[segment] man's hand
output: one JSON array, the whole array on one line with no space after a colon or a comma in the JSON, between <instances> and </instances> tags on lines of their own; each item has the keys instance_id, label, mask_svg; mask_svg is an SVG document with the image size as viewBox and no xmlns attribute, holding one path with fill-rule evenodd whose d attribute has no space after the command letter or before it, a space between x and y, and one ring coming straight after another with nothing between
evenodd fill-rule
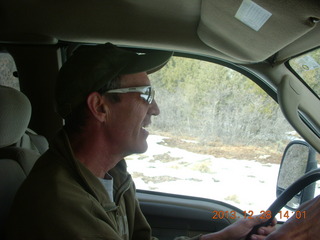
<instances>
[{"instance_id":1,"label":"man's hand","mask_svg":"<svg viewBox=\"0 0 320 240\"><path fill-rule=\"evenodd\" d=\"M296 217L296 215L292 216L283 226L269 236L268 236L267 240L302 240L319 239L320 233L320 195L315 198L307 202L301 206L298 210L307 212L305 218Z\"/></svg>"},{"instance_id":2,"label":"man's hand","mask_svg":"<svg viewBox=\"0 0 320 240\"><path fill-rule=\"evenodd\" d=\"M216 233L209 234L201 236L201 240L238 240L245 237L249 234L253 227L267 221L267 219L262 219L259 214L258 216L253 216L252 219L241 219L224 229ZM275 230L276 220L274 219L270 225L266 227L262 227L258 229L258 234L255 234L251 236L251 240L264 240L269 234Z\"/></svg>"}]
</instances>

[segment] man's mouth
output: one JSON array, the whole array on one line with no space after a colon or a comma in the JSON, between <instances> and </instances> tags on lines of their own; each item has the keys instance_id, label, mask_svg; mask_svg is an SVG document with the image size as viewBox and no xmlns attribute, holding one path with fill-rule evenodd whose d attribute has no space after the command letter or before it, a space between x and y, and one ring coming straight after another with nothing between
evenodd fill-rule
<instances>
[{"instance_id":1,"label":"man's mouth","mask_svg":"<svg viewBox=\"0 0 320 240\"><path fill-rule=\"evenodd\" d=\"M151 123L152 122L145 122L147 123L142 123L142 128L144 129L148 127Z\"/></svg>"},{"instance_id":2,"label":"man's mouth","mask_svg":"<svg viewBox=\"0 0 320 240\"><path fill-rule=\"evenodd\" d=\"M152 123L149 122L147 123L143 123L141 127L141 129L147 132L148 132L146 128Z\"/></svg>"}]
</instances>

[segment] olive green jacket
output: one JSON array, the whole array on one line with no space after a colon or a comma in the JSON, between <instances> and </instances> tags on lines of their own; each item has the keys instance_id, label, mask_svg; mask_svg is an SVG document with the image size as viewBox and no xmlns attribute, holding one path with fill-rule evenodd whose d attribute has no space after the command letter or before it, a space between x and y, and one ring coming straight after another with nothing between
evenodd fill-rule
<instances>
[{"instance_id":1,"label":"olive green jacket","mask_svg":"<svg viewBox=\"0 0 320 240\"><path fill-rule=\"evenodd\" d=\"M136 196L135 187L124 160L120 161L109 173L113 177L114 185L114 202L111 202L105 189L97 177L92 174L83 164L75 159L66 133L62 130L50 145L50 149L38 160L31 172L17 193L10 215L7 238L9 240L39 240L59 239L78 240L90 239L95 240L103 239L136 240L145 240L156 239L151 236L151 229L140 209Z\"/></svg>"}]
</instances>

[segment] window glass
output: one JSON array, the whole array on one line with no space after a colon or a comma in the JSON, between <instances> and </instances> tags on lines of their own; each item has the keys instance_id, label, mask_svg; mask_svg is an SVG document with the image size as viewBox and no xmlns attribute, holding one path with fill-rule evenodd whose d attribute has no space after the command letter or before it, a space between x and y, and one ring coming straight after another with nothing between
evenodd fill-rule
<instances>
[{"instance_id":1,"label":"window glass","mask_svg":"<svg viewBox=\"0 0 320 240\"><path fill-rule=\"evenodd\" d=\"M8 86L16 89L19 90L19 83L18 79L15 75L17 74L17 71L15 63L12 57L9 53L0 53L0 85Z\"/></svg>"},{"instance_id":2,"label":"window glass","mask_svg":"<svg viewBox=\"0 0 320 240\"><path fill-rule=\"evenodd\" d=\"M315 93L316 94L320 97L320 49L317 49L313 51L292 59L288 62L293 70L306 82Z\"/></svg>"},{"instance_id":3,"label":"window glass","mask_svg":"<svg viewBox=\"0 0 320 240\"><path fill-rule=\"evenodd\" d=\"M284 149L290 141L299 137L284 118L277 104L262 90L253 82L243 75L226 67L204 61L174 57L163 69L149 76L156 91L155 98L161 111L160 115L152 118L153 124L149 128L150 134L148 140L149 148L146 153L127 157L128 169L132 175L138 189L150 190L201 197L223 201L248 211L252 211L257 214L266 209L276 198L276 185L279 166Z\"/></svg>"}]
</instances>

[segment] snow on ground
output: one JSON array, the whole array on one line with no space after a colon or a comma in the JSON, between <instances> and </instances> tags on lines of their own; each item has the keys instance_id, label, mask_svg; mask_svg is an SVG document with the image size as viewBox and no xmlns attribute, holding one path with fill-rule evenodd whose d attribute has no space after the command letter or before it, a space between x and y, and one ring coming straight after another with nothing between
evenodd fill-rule
<instances>
[{"instance_id":1,"label":"snow on ground","mask_svg":"<svg viewBox=\"0 0 320 240\"><path fill-rule=\"evenodd\" d=\"M139 155L133 155L127 158L128 170L132 175L138 189L143 189L171 193L195 196L218 200L229 203L242 209L248 211L252 210L255 214L259 214L261 210L266 210L275 199L276 186L279 164L264 164L251 160L242 160L219 158L212 156L193 153L182 149L166 146L159 144L165 137L150 135L148 139L149 148L147 152Z\"/></svg>"}]
</instances>

